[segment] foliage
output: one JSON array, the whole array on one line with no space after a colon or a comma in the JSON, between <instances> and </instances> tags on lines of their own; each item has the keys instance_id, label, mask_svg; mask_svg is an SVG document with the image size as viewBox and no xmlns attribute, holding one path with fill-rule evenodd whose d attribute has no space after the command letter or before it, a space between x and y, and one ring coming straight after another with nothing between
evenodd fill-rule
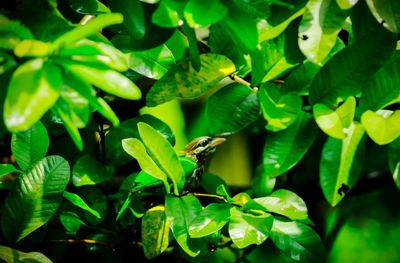
<instances>
[{"instance_id":1,"label":"foliage","mask_svg":"<svg viewBox=\"0 0 400 263\"><path fill-rule=\"evenodd\" d=\"M399 21L400 6L397 1L299 0L268 0L256 1L234 0L86 0L23 0L0 3L0 149L1 235L0 258L8 262L46 262L82 259L110 261L136 255L138 260L154 259L200 261L264 262L266 258L277 261L324 262L329 254L332 261L340 258L339 243L331 250L337 235L348 218L354 200L378 178L384 180L389 187L400 187L399 171L400 119ZM203 163L214 151L212 137L224 137L227 141L219 147L211 163ZM198 136L205 144L188 143ZM79 248L77 257L65 251ZM41 252L21 252L34 249Z\"/></svg>"}]
</instances>

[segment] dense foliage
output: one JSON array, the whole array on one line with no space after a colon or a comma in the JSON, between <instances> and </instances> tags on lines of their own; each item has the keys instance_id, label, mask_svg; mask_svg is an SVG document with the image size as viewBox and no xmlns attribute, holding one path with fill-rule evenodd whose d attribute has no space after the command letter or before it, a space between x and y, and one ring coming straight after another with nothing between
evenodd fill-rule
<instances>
[{"instance_id":1,"label":"dense foliage","mask_svg":"<svg viewBox=\"0 0 400 263\"><path fill-rule=\"evenodd\" d=\"M338 236L342 232L362 244L359 228L374 219L382 228L371 233L373 240L382 244L382 250L399 248L385 232L389 229L399 233L400 214L390 201L400 196L393 188L400 187L400 56L398 38L400 27L400 3L396 0L126 0L64 0L10 1L0 3L0 151L1 235L0 258L8 262L69 262L73 260L103 261L158 260L225 262L325 262L346 262L346 246L357 252L356 242ZM218 147L210 163L200 163L198 153L209 148L204 142L192 149L184 146L199 136L223 137L227 141ZM391 263L400 260L400 253L391 251L385 259ZM376 253L369 258L372 262L383 259ZM359 253L356 259L351 262L366 262ZM345 228L349 221L354 229Z\"/></svg>"}]
</instances>

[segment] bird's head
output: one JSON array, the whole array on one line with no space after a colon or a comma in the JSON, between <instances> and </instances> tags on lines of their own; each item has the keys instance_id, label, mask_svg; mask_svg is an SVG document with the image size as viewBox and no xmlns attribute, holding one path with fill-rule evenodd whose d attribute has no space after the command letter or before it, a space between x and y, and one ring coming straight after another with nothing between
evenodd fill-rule
<instances>
[{"instance_id":1,"label":"bird's head","mask_svg":"<svg viewBox=\"0 0 400 263\"><path fill-rule=\"evenodd\" d=\"M198 162L200 162L204 161L207 156L215 151L216 147L222 143L227 139L223 138L214 138L206 136L202 136L195 139L190 142L185 148L186 157L189 157L194 159Z\"/></svg>"}]
</instances>

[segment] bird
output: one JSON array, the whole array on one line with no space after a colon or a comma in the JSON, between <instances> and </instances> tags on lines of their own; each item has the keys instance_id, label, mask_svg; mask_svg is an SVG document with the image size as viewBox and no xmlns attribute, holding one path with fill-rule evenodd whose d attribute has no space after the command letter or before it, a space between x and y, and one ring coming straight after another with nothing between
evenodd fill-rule
<instances>
[{"instance_id":1,"label":"bird","mask_svg":"<svg viewBox=\"0 0 400 263\"><path fill-rule=\"evenodd\" d=\"M216 137L202 136L197 138L196 138L187 144L184 150L185 153L185 157L190 158L195 161L196 167L188 179L186 185L187 190L191 190L197 188L200 182L206 167L207 161L212 153L215 153L216 147L226 141L226 138Z\"/></svg>"}]
</instances>

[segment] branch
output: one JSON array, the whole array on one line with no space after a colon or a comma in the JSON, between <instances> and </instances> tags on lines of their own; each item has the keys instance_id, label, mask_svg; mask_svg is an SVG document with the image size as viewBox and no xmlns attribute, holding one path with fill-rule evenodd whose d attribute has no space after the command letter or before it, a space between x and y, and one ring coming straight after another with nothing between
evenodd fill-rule
<instances>
[{"instance_id":1,"label":"branch","mask_svg":"<svg viewBox=\"0 0 400 263\"><path fill-rule=\"evenodd\" d=\"M227 203L228 203L228 200L224 197L219 195L209 194L204 193L200 193L192 192L194 193L190 193L197 197L202 197L215 198L223 201Z\"/></svg>"},{"instance_id":2,"label":"branch","mask_svg":"<svg viewBox=\"0 0 400 263\"><path fill-rule=\"evenodd\" d=\"M56 243L75 244L79 244L96 245L103 246L112 249L114 249L113 246L107 243L95 240L87 239L58 239L56 240L50 240L48 241L52 243Z\"/></svg>"}]
</instances>

